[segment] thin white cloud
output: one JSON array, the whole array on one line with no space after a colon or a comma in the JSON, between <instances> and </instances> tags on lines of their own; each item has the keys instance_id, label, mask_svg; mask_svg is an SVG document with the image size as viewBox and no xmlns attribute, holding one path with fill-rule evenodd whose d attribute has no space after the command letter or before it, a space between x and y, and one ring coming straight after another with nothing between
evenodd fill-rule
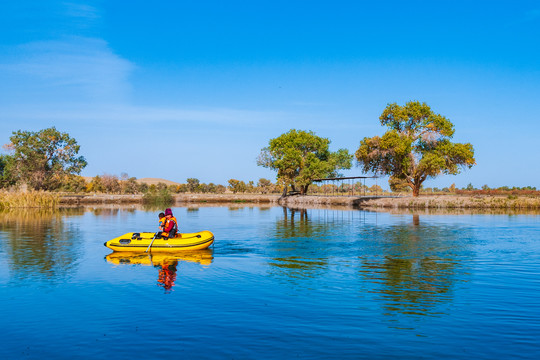
<instances>
[{"instance_id":1,"label":"thin white cloud","mask_svg":"<svg viewBox=\"0 0 540 360\"><path fill-rule=\"evenodd\" d=\"M77 37L73 37L68 39L49 41L34 42L17 46L10 57L0 59L0 81L4 78L9 80L3 81L6 91L11 85L15 91L31 93L36 89L48 89L47 97L52 98L57 94L58 100L68 98L72 100L95 100L110 101L124 98L130 89L128 78L135 65L129 61L118 56L111 50L106 42L100 39Z\"/></svg>"},{"instance_id":2,"label":"thin white cloud","mask_svg":"<svg viewBox=\"0 0 540 360\"><path fill-rule=\"evenodd\" d=\"M99 10L95 7L87 4L82 3L68 2L64 2L63 4L65 8L65 15L72 18L76 18L83 19L87 21L93 21L101 18Z\"/></svg>"},{"instance_id":3,"label":"thin white cloud","mask_svg":"<svg viewBox=\"0 0 540 360\"><path fill-rule=\"evenodd\" d=\"M287 122L293 119L295 115L284 112L272 111L258 111L224 108L191 109L185 108L172 108L126 105L114 105L90 106L83 104L76 105L71 104L60 106L35 106L26 108L5 106L0 108L0 118L7 118L17 121L34 121L38 122L55 121L68 121L87 122L97 125L101 123L106 124L114 123L135 125L149 123L161 123L173 125L185 123L241 125L245 126L266 124L274 122Z\"/></svg>"},{"instance_id":4,"label":"thin white cloud","mask_svg":"<svg viewBox=\"0 0 540 360\"><path fill-rule=\"evenodd\" d=\"M13 49L9 58L0 56L0 80L4 85L0 93L0 120L7 123L14 121L29 124L68 123L73 121L97 125L125 124L130 126L151 123L184 124L191 126L210 124L222 124L242 126L252 126L285 123L294 119L298 115L277 111L257 111L229 108L191 108L184 106L173 107L141 106L133 104L128 100L130 91L129 77L136 66L131 62L115 54L104 40L99 39L78 37L61 40L36 42L20 45ZM10 101L10 96L17 101Z\"/></svg>"}]
</instances>

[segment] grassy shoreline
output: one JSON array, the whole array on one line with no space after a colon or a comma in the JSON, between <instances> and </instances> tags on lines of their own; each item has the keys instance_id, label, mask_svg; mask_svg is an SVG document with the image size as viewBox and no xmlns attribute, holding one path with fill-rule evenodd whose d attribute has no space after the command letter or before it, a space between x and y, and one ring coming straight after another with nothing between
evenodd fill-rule
<instances>
[{"instance_id":1,"label":"grassy shoreline","mask_svg":"<svg viewBox=\"0 0 540 360\"><path fill-rule=\"evenodd\" d=\"M344 206L362 208L401 209L526 209L540 209L540 197L531 196L463 195L422 195L416 198L411 196L401 197L373 197L323 196L291 196L283 198L278 195L246 194L174 194L173 199L173 205L179 205L193 203L249 203L294 206L318 206L322 205L329 206ZM143 195L123 195L97 194L95 195L64 195L59 198L59 205L112 204L143 204Z\"/></svg>"}]
</instances>

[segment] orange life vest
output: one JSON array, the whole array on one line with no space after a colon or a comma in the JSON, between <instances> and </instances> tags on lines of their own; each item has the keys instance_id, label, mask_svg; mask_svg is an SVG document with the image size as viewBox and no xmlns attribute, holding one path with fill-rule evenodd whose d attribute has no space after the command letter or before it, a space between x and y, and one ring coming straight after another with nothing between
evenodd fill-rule
<instances>
[{"instance_id":1,"label":"orange life vest","mask_svg":"<svg viewBox=\"0 0 540 360\"><path fill-rule=\"evenodd\" d=\"M171 222L173 222L173 226L171 231L169 232L162 232L162 236L169 237L169 234L172 232L175 236L178 231L178 226L176 218L173 215L171 218L166 220L164 225L163 228L165 229L169 227Z\"/></svg>"}]
</instances>

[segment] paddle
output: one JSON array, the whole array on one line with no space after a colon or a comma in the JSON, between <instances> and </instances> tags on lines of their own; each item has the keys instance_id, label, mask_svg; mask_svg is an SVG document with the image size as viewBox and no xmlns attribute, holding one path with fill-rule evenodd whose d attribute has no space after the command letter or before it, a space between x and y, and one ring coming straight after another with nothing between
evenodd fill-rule
<instances>
[{"instance_id":1,"label":"paddle","mask_svg":"<svg viewBox=\"0 0 540 360\"><path fill-rule=\"evenodd\" d=\"M154 241L158 233L156 232L151 242L145 252L148 252Z\"/></svg>"}]
</instances>

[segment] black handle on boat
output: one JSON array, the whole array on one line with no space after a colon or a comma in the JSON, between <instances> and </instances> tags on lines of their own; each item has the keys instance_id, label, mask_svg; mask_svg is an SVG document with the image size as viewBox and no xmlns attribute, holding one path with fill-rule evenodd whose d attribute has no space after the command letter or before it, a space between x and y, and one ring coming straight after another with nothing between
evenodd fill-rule
<instances>
[{"instance_id":1,"label":"black handle on boat","mask_svg":"<svg viewBox=\"0 0 540 360\"><path fill-rule=\"evenodd\" d=\"M158 233L155 233L155 234L151 242L145 252L148 252L154 241Z\"/></svg>"}]
</instances>

